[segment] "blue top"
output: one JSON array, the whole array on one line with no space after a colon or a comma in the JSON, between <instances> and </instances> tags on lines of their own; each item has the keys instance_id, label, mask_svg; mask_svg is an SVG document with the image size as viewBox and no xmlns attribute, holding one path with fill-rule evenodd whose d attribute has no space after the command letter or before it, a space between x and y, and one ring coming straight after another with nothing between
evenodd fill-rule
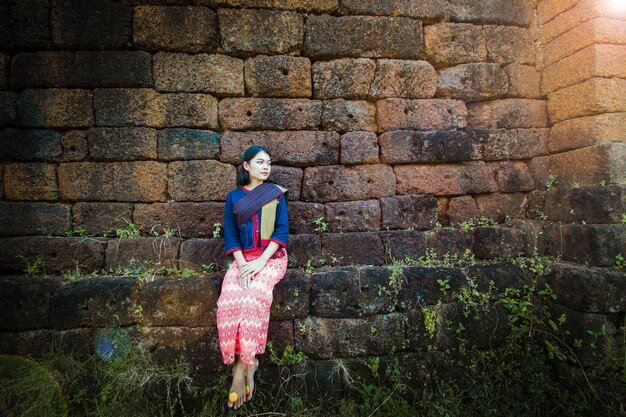
<instances>
[{"instance_id":1,"label":"blue top","mask_svg":"<svg viewBox=\"0 0 626 417\"><path fill-rule=\"evenodd\" d=\"M261 240L260 233L260 221L262 210L261 208L255 215L239 227L236 218L233 212L233 205L250 191L243 187L238 187L227 194L224 212L224 244L227 255L237 250L244 252L266 247L271 240L282 246L286 246L288 241L288 216L286 200L286 195L279 199L276 211L274 230L271 236L270 240Z\"/></svg>"}]
</instances>

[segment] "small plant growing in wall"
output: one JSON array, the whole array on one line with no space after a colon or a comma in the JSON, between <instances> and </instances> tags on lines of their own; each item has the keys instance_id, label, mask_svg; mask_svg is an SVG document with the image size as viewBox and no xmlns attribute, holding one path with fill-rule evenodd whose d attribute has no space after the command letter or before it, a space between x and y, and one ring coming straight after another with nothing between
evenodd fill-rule
<instances>
[{"instance_id":1,"label":"small plant growing in wall","mask_svg":"<svg viewBox=\"0 0 626 417\"><path fill-rule=\"evenodd\" d=\"M32 277L46 277L45 266L45 262L43 257L39 256L32 262L28 261L28 260L24 255L19 255L18 258L24 261L25 265L24 272L27 276Z\"/></svg>"},{"instance_id":2,"label":"small plant growing in wall","mask_svg":"<svg viewBox=\"0 0 626 417\"><path fill-rule=\"evenodd\" d=\"M213 224L214 229L212 234L213 238L220 238L221 236L221 230L222 226L221 223L218 222Z\"/></svg>"},{"instance_id":3,"label":"small plant growing in wall","mask_svg":"<svg viewBox=\"0 0 626 417\"><path fill-rule=\"evenodd\" d=\"M315 231L316 233L320 233L327 232L328 230L328 223L325 222L324 217L320 217L316 219L313 222L315 226Z\"/></svg>"},{"instance_id":4,"label":"small plant growing in wall","mask_svg":"<svg viewBox=\"0 0 626 417\"><path fill-rule=\"evenodd\" d=\"M554 185L558 184L558 177L554 175L550 175L546 181L545 186L546 186L546 190L551 191Z\"/></svg>"}]
</instances>

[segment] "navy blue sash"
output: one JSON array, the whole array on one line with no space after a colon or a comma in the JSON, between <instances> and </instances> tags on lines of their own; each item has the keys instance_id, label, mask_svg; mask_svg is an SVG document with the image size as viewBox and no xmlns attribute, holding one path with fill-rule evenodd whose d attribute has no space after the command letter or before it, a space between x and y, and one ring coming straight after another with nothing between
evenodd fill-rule
<instances>
[{"instance_id":1,"label":"navy blue sash","mask_svg":"<svg viewBox=\"0 0 626 417\"><path fill-rule=\"evenodd\" d=\"M238 225L241 225L251 218L265 205L275 199L280 199L283 195L282 190L274 184L270 183L262 183L256 187L236 202L233 206L233 213L237 219Z\"/></svg>"}]
</instances>

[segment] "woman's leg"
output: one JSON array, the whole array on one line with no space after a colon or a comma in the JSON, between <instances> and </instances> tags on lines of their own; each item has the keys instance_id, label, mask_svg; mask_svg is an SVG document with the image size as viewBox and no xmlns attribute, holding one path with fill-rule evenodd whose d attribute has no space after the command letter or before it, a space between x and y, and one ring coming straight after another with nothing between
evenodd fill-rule
<instances>
[{"instance_id":1,"label":"woman's leg","mask_svg":"<svg viewBox=\"0 0 626 417\"><path fill-rule=\"evenodd\" d=\"M245 392L247 365L242 362L238 360L233 367L232 374L233 375L231 387L229 393L228 408L238 409L247 401L247 397ZM232 400L231 395L233 392L237 394L235 402L231 401Z\"/></svg>"}]
</instances>

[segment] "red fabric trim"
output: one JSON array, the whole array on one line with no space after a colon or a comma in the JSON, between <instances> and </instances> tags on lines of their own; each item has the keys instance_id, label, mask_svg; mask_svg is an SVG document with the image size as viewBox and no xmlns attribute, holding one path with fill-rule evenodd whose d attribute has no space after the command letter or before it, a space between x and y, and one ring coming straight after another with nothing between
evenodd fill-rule
<instances>
[{"instance_id":1,"label":"red fabric trim","mask_svg":"<svg viewBox=\"0 0 626 417\"><path fill-rule=\"evenodd\" d=\"M253 243L254 241L253 247L256 248L259 246L257 244L259 236L258 235L258 227L259 229L258 222L258 215L254 215L253 218L254 224L254 228L253 239L254 237Z\"/></svg>"},{"instance_id":2,"label":"red fabric trim","mask_svg":"<svg viewBox=\"0 0 626 417\"><path fill-rule=\"evenodd\" d=\"M252 191L246 188L244 187L246 186L241 186L241 187L245 192L250 193L248 192Z\"/></svg>"},{"instance_id":3,"label":"red fabric trim","mask_svg":"<svg viewBox=\"0 0 626 417\"><path fill-rule=\"evenodd\" d=\"M284 247L286 247L286 244L285 243L275 239L272 239L269 241L274 242L275 242Z\"/></svg>"}]
</instances>

